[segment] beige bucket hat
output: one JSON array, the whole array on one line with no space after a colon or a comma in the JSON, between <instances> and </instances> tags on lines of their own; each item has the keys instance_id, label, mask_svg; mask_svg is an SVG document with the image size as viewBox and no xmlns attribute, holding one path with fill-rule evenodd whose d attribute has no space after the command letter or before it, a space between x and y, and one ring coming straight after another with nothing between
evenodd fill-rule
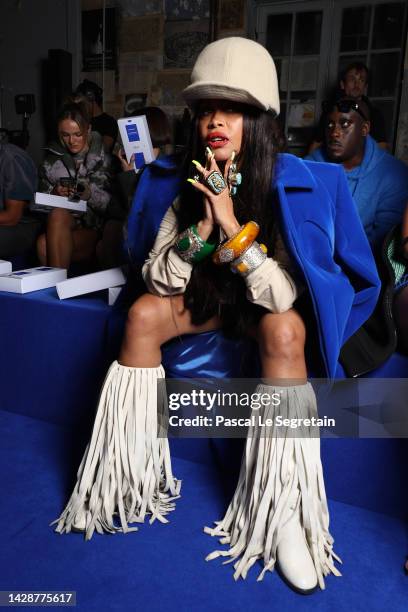
<instances>
[{"instance_id":1,"label":"beige bucket hat","mask_svg":"<svg viewBox=\"0 0 408 612\"><path fill-rule=\"evenodd\" d=\"M182 92L186 102L191 108L198 100L211 98L218 99L226 99L253 105L266 111L275 111L278 115L280 110L278 81L275 65L271 56L265 48L257 42L241 37L230 37L215 41L206 46L199 55L194 66L191 77L191 84Z\"/></svg>"}]
</instances>

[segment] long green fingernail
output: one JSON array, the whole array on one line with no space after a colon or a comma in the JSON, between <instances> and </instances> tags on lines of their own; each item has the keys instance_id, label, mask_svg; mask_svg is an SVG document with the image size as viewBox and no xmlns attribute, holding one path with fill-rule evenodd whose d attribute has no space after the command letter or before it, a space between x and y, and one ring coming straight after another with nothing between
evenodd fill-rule
<instances>
[{"instance_id":1,"label":"long green fingernail","mask_svg":"<svg viewBox=\"0 0 408 612\"><path fill-rule=\"evenodd\" d=\"M196 160L192 160L192 162L197 168L202 166L201 165L197 160Z\"/></svg>"},{"instance_id":2,"label":"long green fingernail","mask_svg":"<svg viewBox=\"0 0 408 612\"><path fill-rule=\"evenodd\" d=\"M214 157L214 154L211 149L207 146L206 149L206 154L212 158Z\"/></svg>"},{"instance_id":3,"label":"long green fingernail","mask_svg":"<svg viewBox=\"0 0 408 612\"><path fill-rule=\"evenodd\" d=\"M187 182L189 182L193 184L197 183L195 182L198 182L193 179L189 178L188 177Z\"/></svg>"}]
</instances>

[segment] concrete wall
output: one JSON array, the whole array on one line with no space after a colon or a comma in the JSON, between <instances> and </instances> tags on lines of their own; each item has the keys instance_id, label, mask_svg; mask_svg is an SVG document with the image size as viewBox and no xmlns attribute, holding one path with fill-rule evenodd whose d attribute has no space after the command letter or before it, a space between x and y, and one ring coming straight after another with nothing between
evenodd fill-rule
<instances>
[{"instance_id":1,"label":"concrete wall","mask_svg":"<svg viewBox=\"0 0 408 612\"><path fill-rule=\"evenodd\" d=\"M30 120L29 127L31 138L28 151L38 164L43 157L42 148L46 142L42 114L41 75L42 63L47 57L48 49L63 49L73 53L73 82L77 83L79 75L80 29L80 0L0 0L0 83L2 90L2 127L9 129L21 129L21 117L16 114L14 108L14 95L22 93L35 93L37 110Z\"/></svg>"}]
</instances>

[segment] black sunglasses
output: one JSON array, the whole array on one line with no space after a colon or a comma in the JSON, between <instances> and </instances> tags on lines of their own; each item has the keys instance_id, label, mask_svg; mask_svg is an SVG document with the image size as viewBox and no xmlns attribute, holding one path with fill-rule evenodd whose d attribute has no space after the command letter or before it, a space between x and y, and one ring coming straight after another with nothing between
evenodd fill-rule
<instances>
[{"instance_id":1,"label":"black sunglasses","mask_svg":"<svg viewBox=\"0 0 408 612\"><path fill-rule=\"evenodd\" d=\"M348 113L353 110L359 113L362 118L366 121L368 121L368 119L358 102L349 100L341 100L336 102L326 101L322 102L322 109L325 114L330 112L336 107L338 111L344 113Z\"/></svg>"}]
</instances>

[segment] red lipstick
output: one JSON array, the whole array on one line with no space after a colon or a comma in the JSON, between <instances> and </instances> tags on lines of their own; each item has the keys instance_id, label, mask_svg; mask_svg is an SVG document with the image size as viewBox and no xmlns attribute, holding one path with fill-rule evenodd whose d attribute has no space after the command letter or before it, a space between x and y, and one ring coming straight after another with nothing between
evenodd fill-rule
<instances>
[{"instance_id":1,"label":"red lipstick","mask_svg":"<svg viewBox=\"0 0 408 612\"><path fill-rule=\"evenodd\" d=\"M222 147L226 145L229 141L229 140L223 133L214 131L209 134L208 135L206 140L208 145L211 149L214 149Z\"/></svg>"}]
</instances>

